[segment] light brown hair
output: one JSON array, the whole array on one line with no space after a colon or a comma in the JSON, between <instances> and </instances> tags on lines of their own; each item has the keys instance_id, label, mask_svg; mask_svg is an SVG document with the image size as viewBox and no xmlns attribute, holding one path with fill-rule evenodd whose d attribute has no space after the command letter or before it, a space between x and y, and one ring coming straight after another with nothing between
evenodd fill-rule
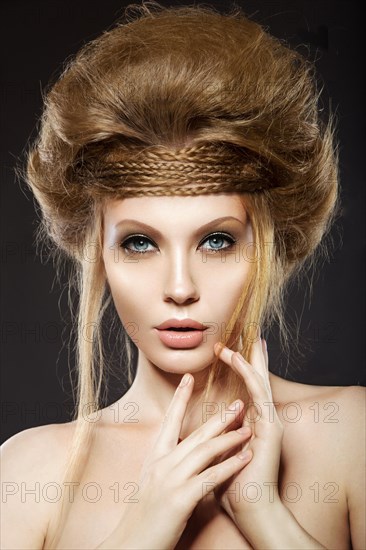
<instances>
[{"instance_id":1,"label":"light brown hair","mask_svg":"<svg viewBox=\"0 0 366 550\"><path fill-rule=\"evenodd\" d=\"M321 120L319 113L319 93L312 64L249 18L237 7L224 15L207 6L163 7L154 2L130 5L113 27L85 46L67 63L58 79L47 90L38 139L29 150L26 179L39 204L42 216L37 238L48 242L56 256L70 258L74 267L72 280L80 297L77 315L77 404L74 416L76 427L66 480L76 479L94 424L85 420L85 406L91 403L94 411L98 410L105 366L102 333L103 314L112 302L102 264L103 206L107 198L124 198L124 175L106 177L92 165L104 158L117 162L122 149L127 156L137 149L148 156L151 150L193 150L197 157L200 146L216 144L229 154L233 147L255 169L250 172L259 189L245 189L245 177L240 194L251 221L258 254L222 342L238 349L248 359L255 335L248 328L261 326L262 332L273 323L278 324L284 349L288 349L288 332L282 311L287 283L315 261L315 251L334 220L338 209L337 158L332 120ZM243 384L234 373L226 370L228 398L246 394ZM220 372L220 361L216 360L210 370L206 396ZM214 192L220 192L231 178L222 171ZM131 338L121 329L127 356L132 354ZM127 179L131 190L141 176L141 167ZM94 261L89 260L86 251L91 242L97 247ZM87 177L77 171L82 166L89 164ZM264 173L271 184L260 189ZM85 327L92 327L91 337L85 339ZM50 548L57 544L57 534Z\"/></svg>"}]
</instances>

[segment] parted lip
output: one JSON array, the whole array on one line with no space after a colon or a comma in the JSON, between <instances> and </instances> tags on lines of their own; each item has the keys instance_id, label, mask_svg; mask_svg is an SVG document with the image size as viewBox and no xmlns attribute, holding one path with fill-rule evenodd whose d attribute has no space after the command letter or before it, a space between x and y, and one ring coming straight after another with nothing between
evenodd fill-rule
<instances>
[{"instance_id":1,"label":"parted lip","mask_svg":"<svg viewBox=\"0 0 366 550\"><path fill-rule=\"evenodd\" d=\"M165 321L155 328L159 330L164 330L172 328L190 328L198 330L205 330L209 327L206 327L202 324L198 322L188 318L184 319L169 319Z\"/></svg>"}]
</instances>

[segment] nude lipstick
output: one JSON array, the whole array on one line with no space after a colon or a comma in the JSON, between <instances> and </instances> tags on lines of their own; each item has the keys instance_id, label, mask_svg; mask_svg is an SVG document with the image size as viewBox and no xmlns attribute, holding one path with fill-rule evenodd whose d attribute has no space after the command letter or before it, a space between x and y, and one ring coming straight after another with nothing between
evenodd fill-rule
<instances>
[{"instance_id":1,"label":"nude lipstick","mask_svg":"<svg viewBox=\"0 0 366 550\"><path fill-rule=\"evenodd\" d=\"M168 347L176 349L186 349L193 348L201 344L203 340L203 333L209 327L206 327L200 323L188 318L183 320L173 319L169 319L155 328L161 341Z\"/></svg>"}]
</instances>

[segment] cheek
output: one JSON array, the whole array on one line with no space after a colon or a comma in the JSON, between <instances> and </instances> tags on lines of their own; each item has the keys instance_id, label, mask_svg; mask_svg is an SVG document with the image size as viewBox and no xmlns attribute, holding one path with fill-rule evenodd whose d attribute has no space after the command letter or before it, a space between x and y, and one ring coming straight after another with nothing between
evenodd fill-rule
<instances>
[{"instance_id":1,"label":"cheek","mask_svg":"<svg viewBox=\"0 0 366 550\"><path fill-rule=\"evenodd\" d=\"M228 300L235 299L239 297L250 272L251 266L250 262L244 260L236 261L232 257L229 261L220 261L212 262L207 269L204 277L201 281L203 294L206 289L212 294L216 294L219 299Z\"/></svg>"},{"instance_id":2,"label":"cheek","mask_svg":"<svg viewBox=\"0 0 366 550\"><path fill-rule=\"evenodd\" d=\"M121 269L121 265L108 263L106 266L106 273L111 293L117 312L122 323L126 328L129 323L140 323L146 315L146 310L147 304L152 303L156 299L157 293L155 278L151 279L151 270L147 272L139 266L139 269Z\"/></svg>"},{"instance_id":3,"label":"cheek","mask_svg":"<svg viewBox=\"0 0 366 550\"><path fill-rule=\"evenodd\" d=\"M212 318L207 320L207 322L212 322L215 328L214 337L216 341L225 341L228 337L230 343L230 336L233 332L233 328L229 326L229 322L239 302L242 295L245 278L242 273L239 272L235 273L231 273L230 277L224 278L220 281L220 286L213 300L211 300L212 307L208 310L212 312Z\"/></svg>"}]
</instances>

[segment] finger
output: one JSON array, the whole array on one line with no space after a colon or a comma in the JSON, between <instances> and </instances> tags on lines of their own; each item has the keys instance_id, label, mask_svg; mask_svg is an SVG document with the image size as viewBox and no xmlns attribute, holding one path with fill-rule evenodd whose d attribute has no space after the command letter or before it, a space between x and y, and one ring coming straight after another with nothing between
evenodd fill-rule
<instances>
[{"instance_id":1,"label":"finger","mask_svg":"<svg viewBox=\"0 0 366 550\"><path fill-rule=\"evenodd\" d=\"M266 369L268 370L268 359L267 346L266 341L263 337L261 341L262 347L262 351L265 362Z\"/></svg>"},{"instance_id":2,"label":"finger","mask_svg":"<svg viewBox=\"0 0 366 550\"><path fill-rule=\"evenodd\" d=\"M268 368L266 360L266 353L265 346L264 342L262 338L258 338L253 344L251 349L250 356L250 363L258 372L263 378L267 391L271 392L270 384L269 379L268 372Z\"/></svg>"},{"instance_id":3,"label":"finger","mask_svg":"<svg viewBox=\"0 0 366 550\"><path fill-rule=\"evenodd\" d=\"M256 369L264 376L267 369L266 368L265 359L263 351L262 342L260 333L260 329L258 327L258 333L251 347L250 354L249 363Z\"/></svg>"},{"instance_id":4,"label":"finger","mask_svg":"<svg viewBox=\"0 0 366 550\"><path fill-rule=\"evenodd\" d=\"M184 479L188 479L200 473L204 470L220 455L238 447L239 451L246 440L251 436L252 432L249 427L241 427L237 430L231 431L201 443L198 445L180 461L175 470L176 475Z\"/></svg>"},{"instance_id":5,"label":"finger","mask_svg":"<svg viewBox=\"0 0 366 550\"><path fill-rule=\"evenodd\" d=\"M221 434L226 430L234 423L238 423L239 422L238 418L242 418L243 414L244 404L240 399L236 400L228 407L219 411L206 422L200 426L186 438L181 442L179 446L182 458L198 445L215 437Z\"/></svg>"},{"instance_id":6,"label":"finger","mask_svg":"<svg viewBox=\"0 0 366 550\"><path fill-rule=\"evenodd\" d=\"M259 370L245 360L240 354L236 352L231 356L231 364L243 378L249 392L250 392L252 399L255 403L262 403L269 399L270 396L266 384L265 378L259 371Z\"/></svg>"},{"instance_id":7,"label":"finger","mask_svg":"<svg viewBox=\"0 0 366 550\"><path fill-rule=\"evenodd\" d=\"M259 404L273 399L269 388L267 387L264 376L260 374L259 370L255 368L242 357L238 352L234 352L225 346L224 346L221 351L219 356L223 361L236 371L237 374L242 377L253 402Z\"/></svg>"},{"instance_id":8,"label":"finger","mask_svg":"<svg viewBox=\"0 0 366 550\"><path fill-rule=\"evenodd\" d=\"M222 453L215 458L212 465L222 462L235 454L239 454L240 450L245 450L249 447L251 442L255 437L255 432L254 427L251 426L249 422L245 421L240 427L249 428L251 434L241 442L239 443L237 448L232 448Z\"/></svg>"},{"instance_id":9,"label":"finger","mask_svg":"<svg viewBox=\"0 0 366 550\"><path fill-rule=\"evenodd\" d=\"M162 456L166 454L177 445L188 403L193 391L194 379L192 375L187 372L182 378L180 383L176 390L163 420L159 435L153 450L154 456Z\"/></svg>"},{"instance_id":10,"label":"finger","mask_svg":"<svg viewBox=\"0 0 366 550\"><path fill-rule=\"evenodd\" d=\"M273 424L272 413L278 419L274 406L272 393L269 381L267 386L266 380L248 363L236 352L231 359L234 366L241 372L248 390L252 397L253 404L247 408L247 413L245 418L244 425L250 423L254 423L256 435L265 435L266 431L262 431L262 428Z\"/></svg>"},{"instance_id":11,"label":"finger","mask_svg":"<svg viewBox=\"0 0 366 550\"><path fill-rule=\"evenodd\" d=\"M269 368L268 363L269 365L268 353L267 348L267 344L265 339L262 339L262 351L264 359L265 365L265 377L267 388L271 394L273 394L272 393L269 376Z\"/></svg>"},{"instance_id":12,"label":"finger","mask_svg":"<svg viewBox=\"0 0 366 550\"><path fill-rule=\"evenodd\" d=\"M249 450L247 455L242 458L238 457L243 454L241 451L237 454L220 463L207 469L196 477L195 479L188 482L191 487L197 502L235 474L248 464L252 458L253 454L251 450Z\"/></svg>"},{"instance_id":13,"label":"finger","mask_svg":"<svg viewBox=\"0 0 366 550\"><path fill-rule=\"evenodd\" d=\"M227 431L235 430L241 427L243 423L245 416L245 407L243 407L240 412L236 415L233 421L225 428L224 432L229 432Z\"/></svg>"}]
</instances>

